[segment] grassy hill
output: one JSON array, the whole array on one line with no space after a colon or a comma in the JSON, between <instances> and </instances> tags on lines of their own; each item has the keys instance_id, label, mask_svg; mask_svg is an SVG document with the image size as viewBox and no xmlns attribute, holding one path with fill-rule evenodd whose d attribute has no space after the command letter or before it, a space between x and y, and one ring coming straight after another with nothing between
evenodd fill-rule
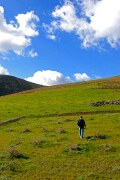
<instances>
[{"instance_id":1,"label":"grassy hill","mask_svg":"<svg viewBox=\"0 0 120 180\"><path fill-rule=\"evenodd\" d=\"M92 106L91 103L106 101L107 102L116 101L120 100L120 76L101 80L78 83L48 87L32 90L13 95L0 97L0 122L2 122L23 116L23 118L16 122L4 125L0 125L0 179L4 180L7 179L43 180L49 179L56 180L70 179L68 180L98 179L109 179L118 180L120 177L120 104L109 104L98 106ZM87 126L85 130L85 136L82 140L80 139L77 124L77 120L82 114L84 118Z\"/></svg>"},{"instance_id":2,"label":"grassy hill","mask_svg":"<svg viewBox=\"0 0 120 180\"><path fill-rule=\"evenodd\" d=\"M40 87L43 87L41 86L40 85L29 82L22 79L7 75L0 75L0 96L6 95L19 92L32 89Z\"/></svg>"}]
</instances>

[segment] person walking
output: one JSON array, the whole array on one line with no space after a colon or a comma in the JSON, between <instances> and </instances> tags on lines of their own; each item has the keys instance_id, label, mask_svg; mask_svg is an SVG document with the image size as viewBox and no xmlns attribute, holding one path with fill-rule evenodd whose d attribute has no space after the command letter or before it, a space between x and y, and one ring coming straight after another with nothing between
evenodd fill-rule
<instances>
[{"instance_id":1,"label":"person walking","mask_svg":"<svg viewBox=\"0 0 120 180\"><path fill-rule=\"evenodd\" d=\"M82 116L81 116L77 123L77 124L79 128L79 133L81 140L84 136L84 129L86 126L86 124Z\"/></svg>"}]
</instances>

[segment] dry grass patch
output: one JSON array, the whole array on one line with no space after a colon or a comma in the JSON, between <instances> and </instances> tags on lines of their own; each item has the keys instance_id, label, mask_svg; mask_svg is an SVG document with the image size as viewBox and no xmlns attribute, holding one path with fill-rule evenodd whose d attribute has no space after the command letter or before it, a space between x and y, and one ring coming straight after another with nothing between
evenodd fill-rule
<instances>
[{"instance_id":1,"label":"dry grass patch","mask_svg":"<svg viewBox=\"0 0 120 180\"><path fill-rule=\"evenodd\" d=\"M106 136L100 133L101 132L96 132L94 136L95 139L106 139Z\"/></svg>"},{"instance_id":2,"label":"dry grass patch","mask_svg":"<svg viewBox=\"0 0 120 180\"><path fill-rule=\"evenodd\" d=\"M5 131L7 132L13 132L15 131L11 128L10 128Z\"/></svg>"},{"instance_id":3,"label":"dry grass patch","mask_svg":"<svg viewBox=\"0 0 120 180\"><path fill-rule=\"evenodd\" d=\"M107 145L109 144L106 144L102 146L101 151L104 152L115 152L116 150L111 144Z\"/></svg>"},{"instance_id":4,"label":"dry grass patch","mask_svg":"<svg viewBox=\"0 0 120 180\"><path fill-rule=\"evenodd\" d=\"M87 136L86 139L91 140L102 139L106 139L106 135L103 134L99 132L97 132L92 136Z\"/></svg>"},{"instance_id":5,"label":"dry grass patch","mask_svg":"<svg viewBox=\"0 0 120 180\"><path fill-rule=\"evenodd\" d=\"M28 127L24 129L23 132L23 133L27 133L31 132L30 127L29 129Z\"/></svg>"},{"instance_id":6,"label":"dry grass patch","mask_svg":"<svg viewBox=\"0 0 120 180\"><path fill-rule=\"evenodd\" d=\"M64 128L60 128L62 129L59 129L59 133L66 133L66 130Z\"/></svg>"},{"instance_id":7,"label":"dry grass patch","mask_svg":"<svg viewBox=\"0 0 120 180\"><path fill-rule=\"evenodd\" d=\"M68 148L70 151L74 151L79 152L83 149L78 145L72 145Z\"/></svg>"},{"instance_id":8,"label":"dry grass patch","mask_svg":"<svg viewBox=\"0 0 120 180\"><path fill-rule=\"evenodd\" d=\"M42 132L48 132L48 129L46 128L42 128Z\"/></svg>"},{"instance_id":9,"label":"dry grass patch","mask_svg":"<svg viewBox=\"0 0 120 180\"><path fill-rule=\"evenodd\" d=\"M38 147L42 147L46 142L46 141L42 139L39 139L32 141L32 144Z\"/></svg>"},{"instance_id":10,"label":"dry grass patch","mask_svg":"<svg viewBox=\"0 0 120 180\"><path fill-rule=\"evenodd\" d=\"M28 157L22 153L17 149L16 148L15 146L11 146L8 148L6 154L7 152L7 157L11 159L15 159L20 158L27 159Z\"/></svg>"}]
</instances>

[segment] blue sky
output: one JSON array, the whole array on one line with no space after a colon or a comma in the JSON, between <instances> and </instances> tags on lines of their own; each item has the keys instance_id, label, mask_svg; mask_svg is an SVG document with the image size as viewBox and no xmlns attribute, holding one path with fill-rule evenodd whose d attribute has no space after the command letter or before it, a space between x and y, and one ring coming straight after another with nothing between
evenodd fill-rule
<instances>
[{"instance_id":1,"label":"blue sky","mask_svg":"<svg viewBox=\"0 0 120 180\"><path fill-rule=\"evenodd\" d=\"M46 0L42 1L38 0L1 0L0 3L0 66L0 74L8 74L31 81L37 83L47 85L51 85L70 82L85 81L93 79L103 78L113 76L120 75L120 4L119 0L103 0L99 1L95 0L82 0L84 1L76 0Z\"/></svg>"}]
</instances>

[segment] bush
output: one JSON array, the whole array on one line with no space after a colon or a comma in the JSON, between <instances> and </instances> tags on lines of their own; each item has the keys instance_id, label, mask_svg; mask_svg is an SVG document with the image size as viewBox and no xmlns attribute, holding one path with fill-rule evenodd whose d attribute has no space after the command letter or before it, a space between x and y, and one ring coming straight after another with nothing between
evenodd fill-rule
<instances>
[{"instance_id":1,"label":"bush","mask_svg":"<svg viewBox=\"0 0 120 180\"><path fill-rule=\"evenodd\" d=\"M6 132L13 132L14 130L10 128L6 130L8 131Z\"/></svg>"},{"instance_id":2,"label":"bush","mask_svg":"<svg viewBox=\"0 0 120 180\"><path fill-rule=\"evenodd\" d=\"M69 119L65 119L64 122L70 122L74 120Z\"/></svg>"},{"instance_id":3,"label":"bush","mask_svg":"<svg viewBox=\"0 0 120 180\"><path fill-rule=\"evenodd\" d=\"M66 130L62 128L58 131L61 133L66 133Z\"/></svg>"},{"instance_id":4,"label":"bush","mask_svg":"<svg viewBox=\"0 0 120 180\"><path fill-rule=\"evenodd\" d=\"M94 135L95 140L96 139L105 139L106 137L106 136L98 132Z\"/></svg>"},{"instance_id":5,"label":"bush","mask_svg":"<svg viewBox=\"0 0 120 180\"><path fill-rule=\"evenodd\" d=\"M34 145L39 146L37 147L42 147L44 143L45 145L46 141L41 139L37 140L35 140L31 143Z\"/></svg>"},{"instance_id":6,"label":"bush","mask_svg":"<svg viewBox=\"0 0 120 180\"><path fill-rule=\"evenodd\" d=\"M32 131L28 128L25 128L23 131L23 133L31 132Z\"/></svg>"},{"instance_id":7,"label":"bush","mask_svg":"<svg viewBox=\"0 0 120 180\"><path fill-rule=\"evenodd\" d=\"M43 128L42 131L43 132L48 132L48 129L47 128Z\"/></svg>"},{"instance_id":8,"label":"bush","mask_svg":"<svg viewBox=\"0 0 120 180\"><path fill-rule=\"evenodd\" d=\"M75 151L78 152L79 152L83 149L78 145L73 145L69 147L69 150Z\"/></svg>"},{"instance_id":9,"label":"bush","mask_svg":"<svg viewBox=\"0 0 120 180\"><path fill-rule=\"evenodd\" d=\"M0 166L0 173L3 172L7 172L5 171L9 172L7 171L14 172L21 172L22 170L22 168L20 164L14 161L10 161L10 163L8 160L7 162L3 163L5 162L2 163L1 161Z\"/></svg>"},{"instance_id":10,"label":"bush","mask_svg":"<svg viewBox=\"0 0 120 180\"><path fill-rule=\"evenodd\" d=\"M100 132L96 132L94 136L87 136L86 139L91 140L102 139L106 139L106 135L101 134Z\"/></svg>"},{"instance_id":11,"label":"bush","mask_svg":"<svg viewBox=\"0 0 120 180\"><path fill-rule=\"evenodd\" d=\"M8 168L9 166L9 171L16 172L20 172L22 169L20 165L20 164L17 163L13 161L14 162L11 162L7 165L9 165Z\"/></svg>"},{"instance_id":12,"label":"bush","mask_svg":"<svg viewBox=\"0 0 120 180\"><path fill-rule=\"evenodd\" d=\"M9 147L9 149L7 150L7 154L9 158L14 159L19 158L23 158L27 159L28 157L24 155L18 150L13 146Z\"/></svg>"},{"instance_id":13,"label":"bush","mask_svg":"<svg viewBox=\"0 0 120 180\"><path fill-rule=\"evenodd\" d=\"M103 145L103 146L101 150L103 152L115 152L116 151L114 147L112 145L108 145L107 144Z\"/></svg>"}]
</instances>

